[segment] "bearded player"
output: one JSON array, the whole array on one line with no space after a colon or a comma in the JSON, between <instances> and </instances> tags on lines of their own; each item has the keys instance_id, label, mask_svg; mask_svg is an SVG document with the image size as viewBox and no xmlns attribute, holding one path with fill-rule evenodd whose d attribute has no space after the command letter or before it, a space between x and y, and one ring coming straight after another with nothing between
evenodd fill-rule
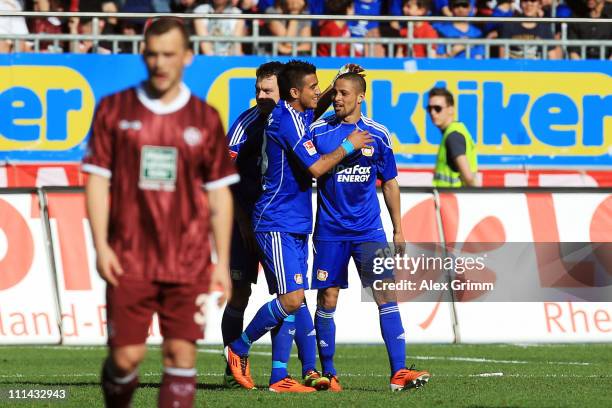
<instances>
[{"instance_id":1,"label":"bearded player","mask_svg":"<svg viewBox=\"0 0 612 408\"><path fill-rule=\"evenodd\" d=\"M356 264L364 287L371 287L375 279L394 281L392 270L386 270L382 275L377 275L370 269L376 250L387 248L386 238L381 219L375 180L381 180L383 196L393 224L393 240L397 247L403 246L403 235L401 226L400 193L396 179L397 169L388 131L384 126L361 114L361 106L365 98L366 82L362 76L347 72L337 79L334 86L335 94L333 101L335 114L314 123L310 128L316 149L323 154L329 153L350 134L356 131L367 131L374 139L365 146L346 155L341 162L330 171L318 179L317 187L318 197L317 216L313 238L314 258L311 289L318 289L315 325L323 375L331 379L331 391L342 390L333 361L335 349L335 329L334 316L340 289L348 287L348 265L351 257ZM406 368L405 336L395 292L390 291L373 291L374 299L378 305L381 331L386 347L391 369L390 388L395 391L424 385L430 378L429 372Z\"/></svg>"}]
</instances>

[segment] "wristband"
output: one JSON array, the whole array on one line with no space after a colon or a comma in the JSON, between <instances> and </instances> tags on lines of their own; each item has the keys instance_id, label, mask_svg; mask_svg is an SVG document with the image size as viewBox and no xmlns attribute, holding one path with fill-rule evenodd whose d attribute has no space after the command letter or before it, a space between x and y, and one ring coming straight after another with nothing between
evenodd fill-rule
<instances>
[{"instance_id":1,"label":"wristband","mask_svg":"<svg viewBox=\"0 0 612 408\"><path fill-rule=\"evenodd\" d=\"M353 144L348 139L344 139L344 140L341 145L342 148L346 151L346 155L348 155L352 153L355 149Z\"/></svg>"}]
</instances>

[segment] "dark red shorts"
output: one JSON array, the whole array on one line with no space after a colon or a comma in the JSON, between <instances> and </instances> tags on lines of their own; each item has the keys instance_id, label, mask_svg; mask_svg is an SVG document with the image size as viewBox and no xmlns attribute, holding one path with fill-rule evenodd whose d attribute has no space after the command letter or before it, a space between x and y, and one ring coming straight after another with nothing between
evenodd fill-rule
<instances>
[{"instance_id":1,"label":"dark red shorts","mask_svg":"<svg viewBox=\"0 0 612 408\"><path fill-rule=\"evenodd\" d=\"M209 284L175 284L151 282L121 279L117 288L107 284L106 296L107 306L108 344L112 347L116 347L139 344L144 344L148 336L153 314L158 313L161 333L164 339L182 339L194 342L204 337L206 313L206 305L209 289Z\"/></svg>"}]
</instances>

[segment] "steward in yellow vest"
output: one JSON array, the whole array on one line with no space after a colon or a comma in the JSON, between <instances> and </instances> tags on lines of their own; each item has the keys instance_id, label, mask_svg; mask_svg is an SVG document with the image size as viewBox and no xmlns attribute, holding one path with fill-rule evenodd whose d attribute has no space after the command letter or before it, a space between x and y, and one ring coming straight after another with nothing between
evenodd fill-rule
<instances>
[{"instance_id":1,"label":"steward in yellow vest","mask_svg":"<svg viewBox=\"0 0 612 408\"><path fill-rule=\"evenodd\" d=\"M443 133L436 161L433 183L434 187L450 187L479 186L476 176L478 167L475 145L471 135L463 123L454 121L455 112L453 96L446 88L433 88L429 93L429 101L427 109L432 121Z\"/></svg>"}]
</instances>

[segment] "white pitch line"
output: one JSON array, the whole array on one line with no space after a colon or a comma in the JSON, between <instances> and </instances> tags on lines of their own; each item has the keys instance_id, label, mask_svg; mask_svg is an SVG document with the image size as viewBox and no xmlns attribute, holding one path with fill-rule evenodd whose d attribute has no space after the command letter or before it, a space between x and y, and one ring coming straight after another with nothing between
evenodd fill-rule
<instances>
[{"instance_id":1,"label":"white pitch line","mask_svg":"<svg viewBox=\"0 0 612 408\"><path fill-rule=\"evenodd\" d=\"M423 360L437 360L452 361L471 362L486 363L509 364L528 364L532 363L541 364L544 362L534 361L508 360L499 360L482 358L464 357L425 356L408 356L408 359ZM549 361L545 364L564 365L581 365L586 366L592 364L589 362L569 362ZM199 348L197 352L211 354L222 354L222 350L216 349ZM249 355L271 356L272 352L255 351L251 351ZM297 357L297 354L291 354L291 357ZM342 358L337 355L336 358Z\"/></svg>"},{"instance_id":2,"label":"white pitch line","mask_svg":"<svg viewBox=\"0 0 612 408\"><path fill-rule=\"evenodd\" d=\"M450 357L428 356L408 356L411 358L418 360L443 360L452 361L473 362L486 363L509 364L528 364L533 363L537 364L541 364L544 362L536 361L508 360L499 360L482 358L466 357ZM546 364L563 365L576 365L587 366L592 364L589 362L571 362L551 361L547 361Z\"/></svg>"},{"instance_id":3,"label":"white pitch line","mask_svg":"<svg viewBox=\"0 0 612 408\"><path fill-rule=\"evenodd\" d=\"M471 362L482 363L505 364L539 364L562 365L568 365L587 366L595 364L590 362L574 362L570 361L566 362L562 361L548 361L544 362L540 361L512 360L502 360L481 358L469 357L441 356L409 356L408 359L421 360L437 360L448 361ZM93 350L103 348L102 346L98 347L94 346L42 346L40 348L54 349ZM198 348L198 353L215 354L223 355L222 349L212 348L200 348ZM258 351L251 351L249 355L272 356L272 352ZM291 357L297 357L297 354L291 354ZM152 346L152 348L159 348L159 346ZM346 355L340 358L347 358ZM341 356L336 355L336 359Z\"/></svg>"},{"instance_id":4,"label":"white pitch line","mask_svg":"<svg viewBox=\"0 0 612 408\"><path fill-rule=\"evenodd\" d=\"M598 375L594 374L590 375L562 374L548 374L542 375L520 374L488 373L481 373L479 374L433 374L431 378L489 378L493 377L524 378L612 378L612 374L602 375ZM20 374L16 374L0 375L0 378L9 379L30 378L34 377L55 378L77 378L90 377L99 378L100 373L80 373L78 374L30 374L26 375ZM388 378L389 376L385 374L365 373L342 373L338 374L340 378L347 377L381 377ZM224 375L222 372L199 372L197 377L220 377ZM148 372L138 374L141 377L161 376L162 373Z\"/></svg>"}]
</instances>

